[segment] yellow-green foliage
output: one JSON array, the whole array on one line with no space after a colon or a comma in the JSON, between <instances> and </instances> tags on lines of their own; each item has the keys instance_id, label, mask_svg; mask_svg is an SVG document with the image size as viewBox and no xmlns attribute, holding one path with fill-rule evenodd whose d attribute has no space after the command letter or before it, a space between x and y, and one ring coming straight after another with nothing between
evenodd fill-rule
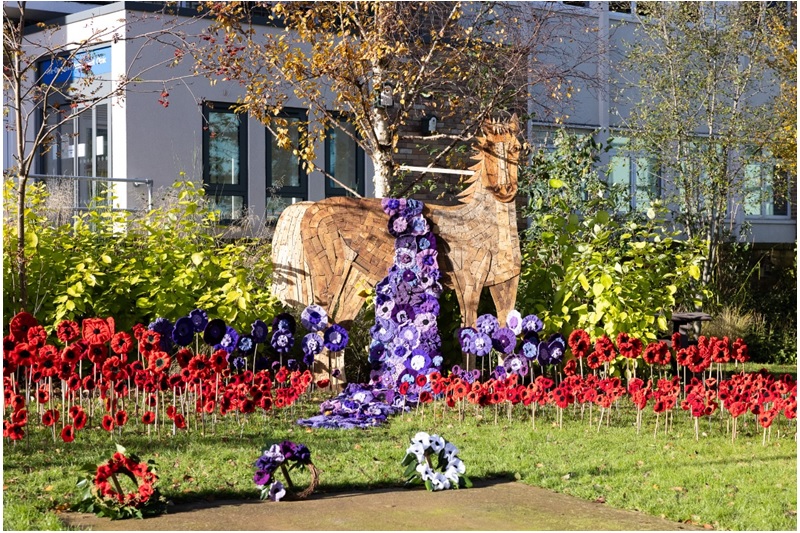
<instances>
[{"instance_id":1,"label":"yellow-green foliage","mask_svg":"<svg viewBox=\"0 0 800 533\"><path fill-rule=\"evenodd\" d=\"M113 316L121 328L127 328L140 321L146 323L160 316L174 320L199 306L213 316L240 327L250 324L256 318L268 318L274 314L276 302L269 289L272 268L268 244L247 240L227 241L217 236L217 214L206 207L202 191L193 182L175 182L164 205L142 215L96 207L66 223L59 223L48 216L46 207L48 192L43 185L31 186L28 195L28 211L26 215L26 254L29 259L28 274L29 309L46 325L55 325L59 320L95 316ZM18 282L13 259L17 241L13 183L9 180L5 186L4 263L4 323L18 310L14 300Z\"/></svg>"}]
</instances>

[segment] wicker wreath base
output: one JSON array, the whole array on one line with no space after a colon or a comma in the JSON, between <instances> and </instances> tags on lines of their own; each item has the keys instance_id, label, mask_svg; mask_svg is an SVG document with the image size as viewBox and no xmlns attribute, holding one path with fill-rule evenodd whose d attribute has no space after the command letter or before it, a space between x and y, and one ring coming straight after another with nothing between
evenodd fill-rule
<instances>
[{"instance_id":1,"label":"wicker wreath base","mask_svg":"<svg viewBox=\"0 0 800 533\"><path fill-rule=\"evenodd\" d=\"M312 462L304 465L309 471L311 475L311 479L308 487L299 492L294 492L295 487L289 475L288 470L282 463L281 470L287 483L286 495L285 498L291 500L300 500L305 499L313 493L319 485L319 471Z\"/></svg>"}]
</instances>

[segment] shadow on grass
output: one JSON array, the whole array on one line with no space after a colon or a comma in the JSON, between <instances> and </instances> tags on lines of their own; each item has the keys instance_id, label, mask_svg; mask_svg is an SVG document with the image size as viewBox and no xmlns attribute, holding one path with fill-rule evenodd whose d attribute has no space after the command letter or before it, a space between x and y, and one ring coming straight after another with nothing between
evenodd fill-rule
<instances>
[{"instance_id":1,"label":"shadow on grass","mask_svg":"<svg viewBox=\"0 0 800 533\"><path fill-rule=\"evenodd\" d=\"M232 505L261 503L257 493L251 489L245 490L214 490L208 489L181 495L171 498L175 506L169 509L170 514L176 514L200 508L211 508ZM339 483L327 484L315 491L307 500L335 499L376 492L389 493L400 491L425 491L424 487L418 483L410 485L383 482L373 483ZM516 482L514 474L510 472L492 472L479 478L471 478L475 488L480 488ZM287 495L287 501L300 501L292 498Z\"/></svg>"}]
</instances>

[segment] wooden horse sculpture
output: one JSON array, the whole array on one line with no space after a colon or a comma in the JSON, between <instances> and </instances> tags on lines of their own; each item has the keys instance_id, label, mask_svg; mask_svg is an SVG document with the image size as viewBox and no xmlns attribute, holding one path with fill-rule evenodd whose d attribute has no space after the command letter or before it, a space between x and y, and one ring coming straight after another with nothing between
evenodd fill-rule
<instances>
[{"instance_id":1,"label":"wooden horse sculpture","mask_svg":"<svg viewBox=\"0 0 800 533\"><path fill-rule=\"evenodd\" d=\"M508 124L487 121L482 126L468 188L459 195L462 203L455 206L425 205L424 215L431 221L435 233L443 285L456 291L464 325L474 325L482 287L489 287L501 324L515 305L521 260L516 217L517 168L521 145L517 138L519 126L516 114ZM273 242L273 260L275 271L273 290L278 298L291 305L306 305L313 302L323 306L339 324L354 319L364 300L358 293L364 288L374 285L386 276L394 258L394 238L387 233L388 216L382 210L380 199L359 199L335 196L315 203L305 202L288 207L278 221Z\"/></svg>"}]
</instances>

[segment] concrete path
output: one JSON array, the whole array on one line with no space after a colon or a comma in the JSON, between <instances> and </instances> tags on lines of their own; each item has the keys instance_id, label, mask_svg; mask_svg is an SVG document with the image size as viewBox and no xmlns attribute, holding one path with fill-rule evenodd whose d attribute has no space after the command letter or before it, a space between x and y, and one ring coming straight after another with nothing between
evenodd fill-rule
<instances>
[{"instance_id":1,"label":"concrete path","mask_svg":"<svg viewBox=\"0 0 800 533\"><path fill-rule=\"evenodd\" d=\"M637 512L619 510L516 482L482 482L471 489L429 493L421 487L413 489L384 489L365 492L344 492L316 493L304 501L263 502L259 500L199 502L170 507L168 514L149 519L112 521L89 514L68 513L61 515L69 525L83 529L141 531L226 530L230 531L299 530L483 530L686 530L698 528L653 517Z\"/></svg>"}]
</instances>

